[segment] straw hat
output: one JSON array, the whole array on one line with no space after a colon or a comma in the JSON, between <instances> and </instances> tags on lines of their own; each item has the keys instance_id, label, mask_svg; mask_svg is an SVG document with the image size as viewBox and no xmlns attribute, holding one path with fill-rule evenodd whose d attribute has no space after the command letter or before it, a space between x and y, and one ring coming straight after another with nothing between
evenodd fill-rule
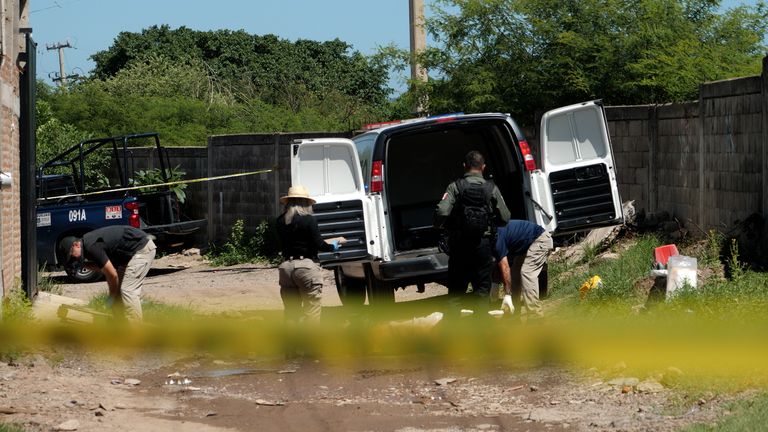
<instances>
[{"instance_id":1,"label":"straw hat","mask_svg":"<svg viewBox=\"0 0 768 432\"><path fill-rule=\"evenodd\" d=\"M280 198L280 202L285 205L288 199L299 198L309 200L313 205L316 201L309 196L309 192L304 186L300 185L296 185L289 188L287 195Z\"/></svg>"}]
</instances>

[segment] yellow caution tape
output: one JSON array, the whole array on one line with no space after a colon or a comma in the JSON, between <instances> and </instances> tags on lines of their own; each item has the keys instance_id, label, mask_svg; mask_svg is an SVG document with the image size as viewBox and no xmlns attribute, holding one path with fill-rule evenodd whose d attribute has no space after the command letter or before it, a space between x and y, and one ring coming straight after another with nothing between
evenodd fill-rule
<instances>
[{"instance_id":1,"label":"yellow caution tape","mask_svg":"<svg viewBox=\"0 0 768 432\"><path fill-rule=\"evenodd\" d=\"M117 192L160 187L165 186L170 186L180 184L187 184L226 179L266 173L275 171L278 167L274 167L269 169L265 169L249 172L202 178L174 181L162 183L127 187L89 192L78 194L70 194L44 198L47 200L57 200L67 198L90 196Z\"/></svg>"}]
</instances>

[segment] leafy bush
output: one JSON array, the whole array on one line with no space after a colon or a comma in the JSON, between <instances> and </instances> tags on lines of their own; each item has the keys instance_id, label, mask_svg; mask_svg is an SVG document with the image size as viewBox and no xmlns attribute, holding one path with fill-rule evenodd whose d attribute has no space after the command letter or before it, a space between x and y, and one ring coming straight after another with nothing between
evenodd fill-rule
<instances>
[{"instance_id":1,"label":"leafy bush","mask_svg":"<svg viewBox=\"0 0 768 432\"><path fill-rule=\"evenodd\" d=\"M138 170L134 173L134 177L128 180L131 186L137 186L159 184L166 183L159 168L153 168L145 170ZM185 190L188 185L185 183L180 183L169 186L175 194L179 203L184 203L186 198ZM178 166L169 169L169 182L174 182L182 180L187 173ZM154 192L158 188L143 188L139 191L143 193Z\"/></svg>"},{"instance_id":2,"label":"leafy bush","mask_svg":"<svg viewBox=\"0 0 768 432\"><path fill-rule=\"evenodd\" d=\"M243 219L238 219L233 226L228 240L222 248L213 248L211 252L206 256L212 266L226 266L245 263L260 262L264 262L273 263L277 261L275 237L273 227L266 221L261 221L257 226L253 234L250 235L245 232L245 223Z\"/></svg>"}]
</instances>

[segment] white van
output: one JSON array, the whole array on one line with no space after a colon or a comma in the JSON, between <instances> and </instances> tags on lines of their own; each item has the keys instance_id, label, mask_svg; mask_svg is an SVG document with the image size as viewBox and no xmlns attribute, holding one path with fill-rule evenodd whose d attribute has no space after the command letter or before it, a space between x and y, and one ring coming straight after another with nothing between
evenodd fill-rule
<instances>
[{"instance_id":1,"label":"white van","mask_svg":"<svg viewBox=\"0 0 768 432\"><path fill-rule=\"evenodd\" d=\"M533 221L557 234L623 223L623 217L604 109L600 101L592 101L548 111L541 120L541 168L537 167L523 133L509 115L497 113L443 116L387 125L364 133L351 140L330 138L301 140L292 144L291 183L305 185L317 203L314 208L322 236L327 237L345 236L348 240L338 252L320 253L320 263L335 270L337 288L344 304L362 303L367 293L369 304L394 301L394 289L431 282L445 282L448 257L437 249L438 233L432 226L433 213L448 184L462 175L464 154L472 150L479 150L486 158L486 178L493 178L514 218Z\"/></svg>"}]
</instances>

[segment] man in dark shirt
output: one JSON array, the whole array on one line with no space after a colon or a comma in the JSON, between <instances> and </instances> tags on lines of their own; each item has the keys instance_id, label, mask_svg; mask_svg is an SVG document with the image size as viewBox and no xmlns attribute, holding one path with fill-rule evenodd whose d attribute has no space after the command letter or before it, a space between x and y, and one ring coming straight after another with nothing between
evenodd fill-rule
<instances>
[{"instance_id":1,"label":"man in dark shirt","mask_svg":"<svg viewBox=\"0 0 768 432\"><path fill-rule=\"evenodd\" d=\"M156 253L156 247L152 239L141 230L128 226L109 226L86 233L82 238L66 237L60 242L60 254L65 265L75 270L81 266L99 270L105 275L109 289L109 294L112 300L113 313L120 318L124 316L131 321L138 322L142 320L142 309L140 300L143 281L152 263Z\"/></svg>"},{"instance_id":2,"label":"man in dark shirt","mask_svg":"<svg viewBox=\"0 0 768 432\"><path fill-rule=\"evenodd\" d=\"M440 229L447 229L449 234L449 245L448 280L449 302L456 303L456 299L464 299L468 284L472 284L475 301L469 306L478 315L487 313L490 299L491 277L493 266L493 231L490 225L501 225L510 218L510 213L498 188L492 184L488 205L492 214L488 229L478 234L467 235L463 227L456 226L457 212L461 198L460 182L472 186L486 187L483 172L486 167L484 157L477 151L471 151L465 157L464 167L466 172L462 178L451 183L436 207L434 217L434 227Z\"/></svg>"},{"instance_id":3,"label":"man in dark shirt","mask_svg":"<svg viewBox=\"0 0 768 432\"><path fill-rule=\"evenodd\" d=\"M343 237L322 240L312 209L315 200L310 198L308 190L299 184L289 188L288 194L279 200L285 205L284 211L277 219L276 227L281 246L283 261L278 267L280 292L284 305L286 321L296 321L315 322L319 321L321 312L321 300L324 276L318 262L318 251L335 251L347 240Z\"/></svg>"},{"instance_id":4,"label":"man in dark shirt","mask_svg":"<svg viewBox=\"0 0 768 432\"><path fill-rule=\"evenodd\" d=\"M495 248L495 253L504 286L505 294L502 306L504 310L514 314L515 308L521 311L521 295L529 315L537 317L543 316L539 295L538 277L547 259L549 251L554 247L551 236L545 229L538 225L527 221L513 219L508 222L506 226L499 228ZM511 258L513 265L508 264Z\"/></svg>"}]
</instances>

